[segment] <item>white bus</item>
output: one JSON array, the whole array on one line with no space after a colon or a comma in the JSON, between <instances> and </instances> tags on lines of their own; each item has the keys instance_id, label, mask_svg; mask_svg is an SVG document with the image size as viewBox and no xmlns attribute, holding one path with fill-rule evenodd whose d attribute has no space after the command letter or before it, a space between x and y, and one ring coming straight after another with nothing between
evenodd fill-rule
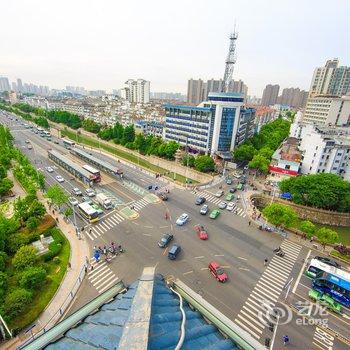
<instances>
[{"instance_id":1,"label":"white bus","mask_svg":"<svg viewBox=\"0 0 350 350\"><path fill-rule=\"evenodd\" d=\"M85 202L78 204L78 207L79 211L83 217L90 221L91 223L96 222L99 220L98 213L89 203Z\"/></svg>"},{"instance_id":2,"label":"white bus","mask_svg":"<svg viewBox=\"0 0 350 350\"><path fill-rule=\"evenodd\" d=\"M100 171L87 164L86 164L81 167L93 175L93 181L96 182L100 182L101 180L101 178Z\"/></svg>"},{"instance_id":3,"label":"white bus","mask_svg":"<svg viewBox=\"0 0 350 350\"><path fill-rule=\"evenodd\" d=\"M75 146L75 142L68 140L64 139L63 142L64 147L68 149L70 149Z\"/></svg>"}]
</instances>

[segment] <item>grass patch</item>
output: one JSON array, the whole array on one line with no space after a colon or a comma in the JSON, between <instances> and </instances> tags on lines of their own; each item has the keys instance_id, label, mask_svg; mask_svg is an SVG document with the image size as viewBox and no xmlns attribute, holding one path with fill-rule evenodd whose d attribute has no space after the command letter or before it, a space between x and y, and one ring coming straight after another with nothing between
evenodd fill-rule
<instances>
[{"instance_id":1,"label":"grass patch","mask_svg":"<svg viewBox=\"0 0 350 350\"><path fill-rule=\"evenodd\" d=\"M350 263L350 254L344 255L339 252L335 250L331 251L330 255L335 256L333 257L338 257L347 261Z\"/></svg>"},{"instance_id":2,"label":"grass patch","mask_svg":"<svg viewBox=\"0 0 350 350\"><path fill-rule=\"evenodd\" d=\"M59 264L52 260L44 264L47 271L47 282L40 290L35 293L33 300L23 314L15 318L11 321L9 323L10 328L19 330L24 328L33 323L39 316L49 303L58 289L66 271L70 254L70 246L68 241L65 237L59 230L55 230L56 232L52 235L56 240L57 236L63 242L61 252L58 254Z\"/></svg>"},{"instance_id":3,"label":"grass patch","mask_svg":"<svg viewBox=\"0 0 350 350\"><path fill-rule=\"evenodd\" d=\"M156 173L161 173L166 177L181 183L186 183L186 177L177 173L171 172L165 169L151 163L145 160L123 150L115 146L107 144L103 142L98 143L98 140L93 139L84 135L78 134L70 130L61 130L61 135L66 136L70 139L77 142L96 148L101 148L110 153L124 159L129 161L134 164L150 170ZM192 179L187 179L193 184L199 183Z\"/></svg>"}]
</instances>

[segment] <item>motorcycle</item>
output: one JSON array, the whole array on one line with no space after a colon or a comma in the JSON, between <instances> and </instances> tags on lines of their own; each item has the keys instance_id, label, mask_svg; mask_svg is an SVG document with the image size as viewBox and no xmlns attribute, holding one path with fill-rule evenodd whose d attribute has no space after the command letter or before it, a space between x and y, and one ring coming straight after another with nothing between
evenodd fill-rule
<instances>
[{"instance_id":1,"label":"motorcycle","mask_svg":"<svg viewBox=\"0 0 350 350\"><path fill-rule=\"evenodd\" d=\"M280 248L282 247L279 247L273 250L273 251L276 255L280 257L284 257L285 256L285 252Z\"/></svg>"}]
</instances>

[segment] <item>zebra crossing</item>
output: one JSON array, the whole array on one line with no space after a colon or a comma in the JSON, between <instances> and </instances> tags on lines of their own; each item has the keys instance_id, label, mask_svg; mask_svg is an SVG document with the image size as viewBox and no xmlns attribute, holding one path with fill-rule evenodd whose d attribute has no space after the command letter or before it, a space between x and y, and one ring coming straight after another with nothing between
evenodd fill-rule
<instances>
[{"instance_id":1,"label":"zebra crossing","mask_svg":"<svg viewBox=\"0 0 350 350\"><path fill-rule=\"evenodd\" d=\"M149 204L150 203L146 200L144 199L140 199L142 200L137 201L132 204L134 208L135 211L139 211L140 210Z\"/></svg>"},{"instance_id":2,"label":"zebra crossing","mask_svg":"<svg viewBox=\"0 0 350 350\"><path fill-rule=\"evenodd\" d=\"M92 257L90 265L93 268L88 272L88 276L87 278L90 283L95 287L99 294L103 292L110 287L112 284L117 282L119 278L115 274L109 266L108 262L102 261L98 262ZM116 258L116 256L113 256L112 259Z\"/></svg>"},{"instance_id":3,"label":"zebra crossing","mask_svg":"<svg viewBox=\"0 0 350 350\"><path fill-rule=\"evenodd\" d=\"M224 201L226 202L224 198L218 198L214 196L214 195L207 192L201 192L191 191L192 194L196 194L198 197L202 197L206 198L206 200L216 205ZM244 218L246 217L246 213L245 213L244 209L241 208L237 206L236 202L234 208L232 212L236 212L234 213Z\"/></svg>"},{"instance_id":4,"label":"zebra crossing","mask_svg":"<svg viewBox=\"0 0 350 350\"><path fill-rule=\"evenodd\" d=\"M120 214L116 212L115 213L106 218L101 219L99 222L93 225L88 229L86 233L90 240L92 240L92 241L100 236L110 229L111 229L125 220L125 218Z\"/></svg>"},{"instance_id":5,"label":"zebra crossing","mask_svg":"<svg viewBox=\"0 0 350 350\"><path fill-rule=\"evenodd\" d=\"M124 204L124 202L123 200L107 191L99 191L99 193L103 193L112 203L114 208L123 204Z\"/></svg>"},{"instance_id":6,"label":"zebra crossing","mask_svg":"<svg viewBox=\"0 0 350 350\"><path fill-rule=\"evenodd\" d=\"M272 258L268 266L257 283L255 287L247 299L241 310L234 321L238 325L258 340L263 334L264 329L269 325L272 318L273 309L284 288L302 247L295 243L285 240L281 245L281 247L286 254L283 258L276 255Z\"/></svg>"},{"instance_id":7,"label":"zebra crossing","mask_svg":"<svg viewBox=\"0 0 350 350\"><path fill-rule=\"evenodd\" d=\"M131 181L125 180L124 182L123 180L123 185L133 192L141 196L143 196L148 193L147 192L146 190L139 186L135 183Z\"/></svg>"}]
</instances>

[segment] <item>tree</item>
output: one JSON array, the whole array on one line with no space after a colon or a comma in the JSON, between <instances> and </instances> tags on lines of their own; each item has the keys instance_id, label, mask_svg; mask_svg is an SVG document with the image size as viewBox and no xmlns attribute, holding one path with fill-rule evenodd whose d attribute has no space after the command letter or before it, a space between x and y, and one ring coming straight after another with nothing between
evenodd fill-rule
<instances>
[{"instance_id":1,"label":"tree","mask_svg":"<svg viewBox=\"0 0 350 350\"><path fill-rule=\"evenodd\" d=\"M195 157L189 154L185 154L183 158L182 159L182 164L185 166L194 167L195 165Z\"/></svg>"},{"instance_id":2,"label":"tree","mask_svg":"<svg viewBox=\"0 0 350 350\"><path fill-rule=\"evenodd\" d=\"M0 272L0 298L1 300L4 296L8 286L8 275L4 272Z\"/></svg>"},{"instance_id":3,"label":"tree","mask_svg":"<svg viewBox=\"0 0 350 350\"><path fill-rule=\"evenodd\" d=\"M247 162L248 162L252 160L257 151L256 150L252 144L243 144L235 148L235 149L233 153L235 161L242 162L240 161Z\"/></svg>"},{"instance_id":4,"label":"tree","mask_svg":"<svg viewBox=\"0 0 350 350\"><path fill-rule=\"evenodd\" d=\"M1 165L1 162L0 165L0 179L2 179L6 178L7 174L7 170L5 166Z\"/></svg>"},{"instance_id":5,"label":"tree","mask_svg":"<svg viewBox=\"0 0 350 350\"><path fill-rule=\"evenodd\" d=\"M30 266L34 265L35 262L37 258L36 253L36 249L32 246L23 246L18 250L12 259L12 263L17 270L22 270L27 267Z\"/></svg>"},{"instance_id":6,"label":"tree","mask_svg":"<svg viewBox=\"0 0 350 350\"><path fill-rule=\"evenodd\" d=\"M16 217L20 219L22 223L26 222L30 217L35 217L39 219L41 219L46 212L45 208L37 199L35 195L31 194L29 195L28 195L24 198L19 198L16 200L14 205Z\"/></svg>"},{"instance_id":7,"label":"tree","mask_svg":"<svg viewBox=\"0 0 350 350\"><path fill-rule=\"evenodd\" d=\"M303 221L302 221L299 227L300 230L304 233L305 233L307 238L309 239L313 236L314 236L316 231L316 227L311 221L307 220Z\"/></svg>"},{"instance_id":8,"label":"tree","mask_svg":"<svg viewBox=\"0 0 350 350\"><path fill-rule=\"evenodd\" d=\"M5 179L0 180L0 196L6 195L10 190L13 186L13 181L7 178L3 178Z\"/></svg>"},{"instance_id":9,"label":"tree","mask_svg":"<svg viewBox=\"0 0 350 350\"><path fill-rule=\"evenodd\" d=\"M178 150L179 146L179 144L178 143L174 141L170 141L165 144L165 150L164 148L165 157L168 159L173 160L176 152Z\"/></svg>"},{"instance_id":10,"label":"tree","mask_svg":"<svg viewBox=\"0 0 350 350\"><path fill-rule=\"evenodd\" d=\"M293 225L297 219L298 218L296 212L291 208L285 205L284 205L277 203L272 203L264 208L263 210L263 214L267 219L269 222L277 226L289 227Z\"/></svg>"},{"instance_id":11,"label":"tree","mask_svg":"<svg viewBox=\"0 0 350 350\"><path fill-rule=\"evenodd\" d=\"M68 197L61 187L57 185L52 185L54 186L49 187L46 193L45 197L49 199L51 203L52 204L57 205L59 208L64 204L68 202Z\"/></svg>"},{"instance_id":12,"label":"tree","mask_svg":"<svg viewBox=\"0 0 350 350\"><path fill-rule=\"evenodd\" d=\"M215 170L215 165L214 161L210 156L206 155L200 155L202 156L197 156L195 160L195 169L202 172L210 172Z\"/></svg>"},{"instance_id":13,"label":"tree","mask_svg":"<svg viewBox=\"0 0 350 350\"><path fill-rule=\"evenodd\" d=\"M95 122L94 120L90 119L85 119L82 123L84 130L97 134L101 129L101 125Z\"/></svg>"},{"instance_id":14,"label":"tree","mask_svg":"<svg viewBox=\"0 0 350 350\"><path fill-rule=\"evenodd\" d=\"M124 128L122 124L118 122L116 122L112 130L112 137L115 139L119 140L118 144L119 143L122 141L124 133Z\"/></svg>"},{"instance_id":15,"label":"tree","mask_svg":"<svg viewBox=\"0 0 350 350\"><path fill-rule=\"evenodd\" d=\"M23 272L19 281L19 285L23 288L30 289L34 289L38 288L43 285L46 279L47 274L45 269L41 267L27 267Z\"/></svg>"},{"instance_id":16,"label":"tree","mask_svg":"<svg viewBox=\"0 0 350 350\"><path fill-rule=\"evenodd\" d=\"M255 154L253 158L248 164L249 168L259 170L264 173L267 173L269 168L270 161L265 157L259 154Z\"/></svg>"},{"instance_id":17,"label":"tree","mask_svg":"<svg viewBox=\"0 0 350 350\"><path fill-rule=\"evenodd\" d=\"M320 243L325 247L326 244L333 244L339 241L339 238L338 233L330 229L323 227L317 231L316 235Z\"/></svg>"},{"instance_id":18,"label":"tree","mask_svg":"<svg viewBox=\"0 0 350 350\"><path fill-rule=\"evenodd\" d=\"M290 192L292 195L292 201L298 204L331 210L341 210L345 212L350 212L350 183L344 180L338 175L327 173L319 173L321 174L305 175L299 176L286 179L280 182L279 186L282 192Z\"/></svg>"},{"instance_id":19,"label":"tree","mask_svg":"<svg viewBox=\"0 0 350 350\"><path fill-rule=\"evenodd\" d=\"M32 232L33 231L39 226L40 222L40 220L36 217L31 217L27 219L26 225L27 229Z\"/></svg>"},{"instance_id":20,"label":"tree","mask_svg":"<svg viewBox=\"0 0 350 350\"><path fill-rule=\"evenodd\" d=\"M267 146L266 146L262 148L258 151L258 154L266 158L267 159L271 160L272 156L274 152L272 149Z\"/></svg>"},{"instance_id":21,"label":"tree","mask_svg":"<svg viewBox=\"0 0 350 350\"><path fill-rule=\"evenodd\" d=\"M123 134L122 140L122 144L124 144L124 145L130 142L130 143L134 142L135 136L135 134L134 125L130 125L126 127L125 128Z\"/></svg>"},{"instance_id":22,"label":"tree","mask_svg":"<svg viewBox=\"0 0 350 350\"><path fill-rule=\"evenodd\" d=\"M146 153L146 149L147 145L145 136L141 133L137 135L136 135L134 143L134 149L137 149L141 154L145 154Z\"/></svg>"},{"instance_id":23,"label":"tree","mask_svg":"<svg viewBox=\"0 0 350 350\"><path fill-rule=\"evenodd\" d=\"M4 310L6 315L11 319L17 316L23 312L25 310L32 300L32 293L23 288L19 288L14 290L6 296L4 304Z\"/></svg>"},{"instance_id":24,"label":"tree","mask_svg":"<svg viewBox=\"0 0 350 350\"><path fill-rule=\"evenodd\" d=\"M0 271L4 271L6 267L6 263L8 258L6 253L1 251L0 252Z\"/></svg>"},{"instance_id":25,"label":"tree","mask_svg":"<svg viewBox=\"0 0 350 350\"><path fill-rule=\"evenodd\" d=\"M71 207L67 207L69 208L66 208L64 212L64 216L67 218L72 215L73 215L73 209Z\"/></svg>"}]
</instances>

